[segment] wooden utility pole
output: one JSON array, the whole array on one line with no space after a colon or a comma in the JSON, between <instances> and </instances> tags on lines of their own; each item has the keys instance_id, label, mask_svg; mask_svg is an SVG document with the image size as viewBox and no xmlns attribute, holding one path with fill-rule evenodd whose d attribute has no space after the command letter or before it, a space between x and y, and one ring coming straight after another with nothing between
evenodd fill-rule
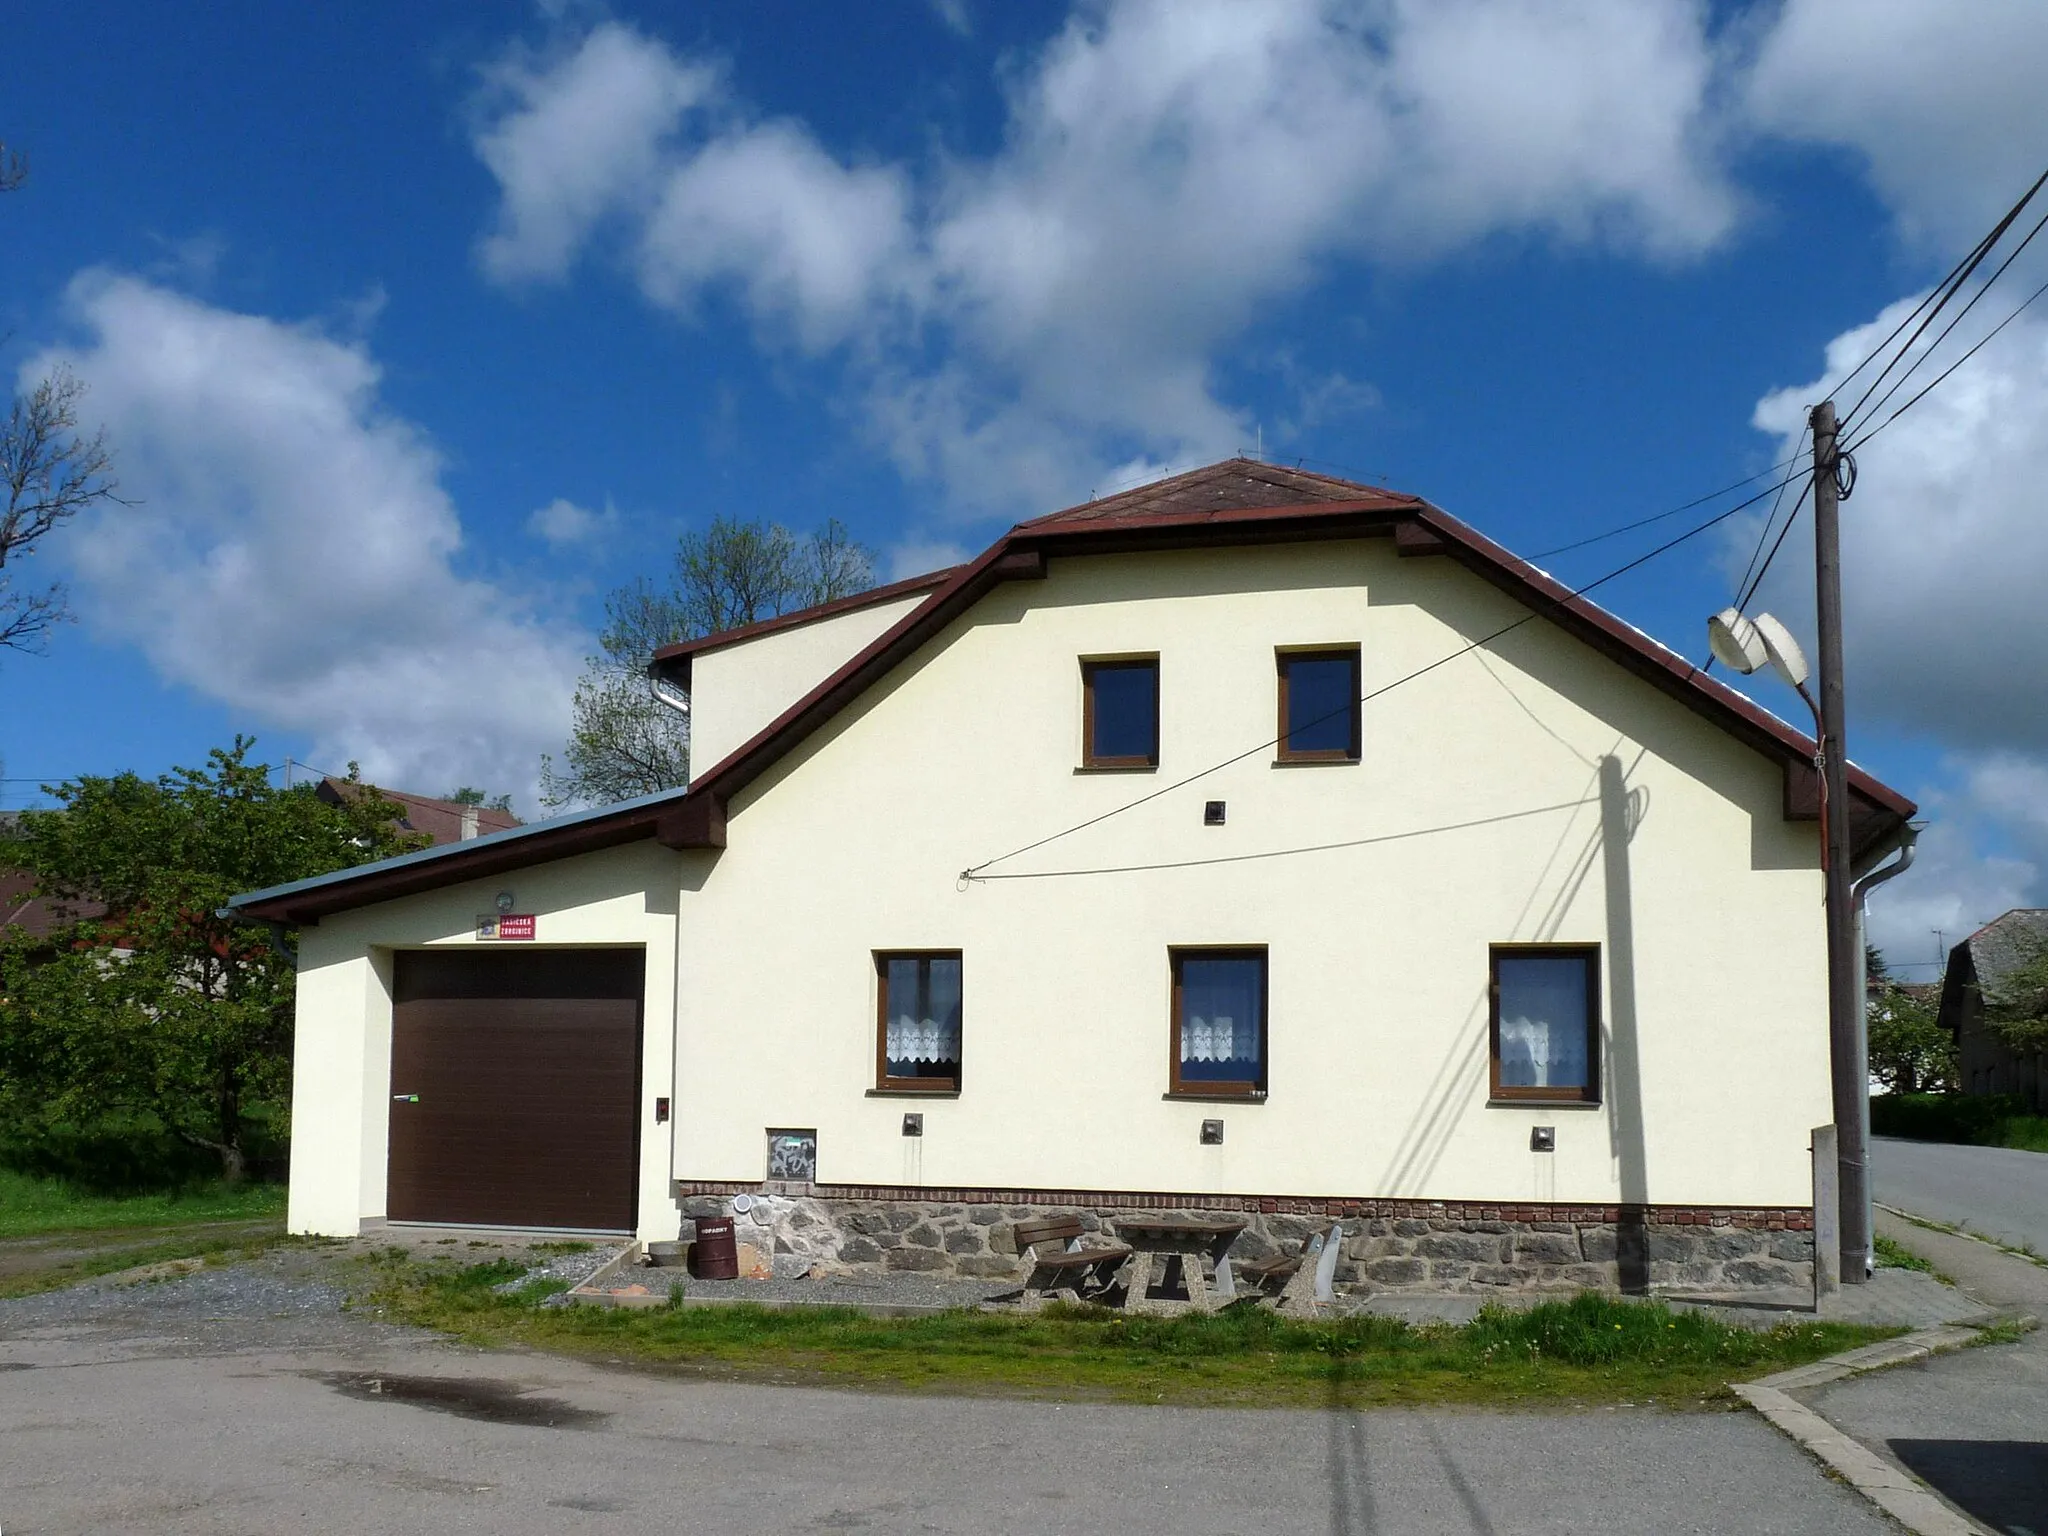
<instances>
[{"instance_id":1,"label":"wooden utility pole","mask_svg":"<svg viewBox=\"0 0 2048 1536\"><path fill-rule=\"evenodd\" d=\"M1864 1000L1856 995L1856 931L1851 886L1850 824L1845 734L1836 409L1830 399L1812 410L1818 648L1829 1013L1833 1115L1838 1137L1841 1280L1847 1286L1867 1281L1872 1247L1868 1203L1867 1143L1863 1128L1868 1085L1858 1072Z\"/></svg>"}]
</instances>

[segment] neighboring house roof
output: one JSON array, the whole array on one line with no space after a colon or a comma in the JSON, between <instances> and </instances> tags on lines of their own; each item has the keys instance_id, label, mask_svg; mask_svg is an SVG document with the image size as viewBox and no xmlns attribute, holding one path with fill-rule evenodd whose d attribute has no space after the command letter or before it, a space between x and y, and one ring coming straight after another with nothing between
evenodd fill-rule
<instances>
[{"instance_id":1,"label":"neighboring house roof","mask_svg":"<svg viewBox=\"0 0 2048 1536\"><path fill-rule=\"evenodd\" d=\"M729 800L1004 581L1043 578L1050 557L1344 538L1389 537L1402 557L1449 557L1726 731L1783 764L1786 816L1804 820L1818 816L1818 786L1813 739L1450 515L1414 496L1240 457L1018 524L974 560L933 575L926 599L753 737L680 790L526 828L449 850L433 850L235 899L239 909L263 918L297 923L366 903L648 837L676 848L723 848ZM1859 769L1850 768L1853 842L1861 855L1883 848L1917 809L1910 800ZM661 653L649 666L657 676L686 675L687 656L737 639L737 632ZM814 610L772 622L781 626L824 615Z\"/></svg>"},{"instance_id":2,"label":"neighboring house roof","mask_svg":"<svg viewBox=\"0 0 2048 1536\"><path fill-rule=\"evenodd\" d=\"M432 846L461 842L523 825L512 812L488 807L469 806L456 801L421 796L381 787L357 784L331 777L324 777L315 792L330 804L339 804L346 798L371 792L397 804L402 811L395 824L401 832L427 835Z\"/></svg>"},{"instance_id":3,"label":"neighboring house roof","mask_svg":"<svg viewBox=\"0 0 2048 1536\"><path fill-rule=\"evenodd\" d=\"M35 877L31 871L19 868L0 868L0 937L24 935L33 940L46 940L58 929L72 922L94 920L106 916L108 909L103 903L87 900L74 900L34 895Z\"/></svg>"},{"instance_id":4,"label":"neighboring house roof","mask_svg":"<svg viewBox=\"0 0 2048 1536\"><path fill-rule=\"evenodd\" d=\"M2003 988L2010 975L2048 948L2048 909L2012 909L1982 927L1952 950L1951 971L1957 970L1953 959L1966 952L1976 985L1986 1001L1995 1005L2004 1001Z\"/></svg>"}]
</instances>

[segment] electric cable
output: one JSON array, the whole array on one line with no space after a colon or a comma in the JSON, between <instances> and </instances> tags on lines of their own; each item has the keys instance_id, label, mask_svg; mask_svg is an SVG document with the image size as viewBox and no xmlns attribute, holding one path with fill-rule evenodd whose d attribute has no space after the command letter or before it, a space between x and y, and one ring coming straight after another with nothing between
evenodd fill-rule
<instances>
[{"instance_id":1,"label":"electric cable","mask_svg":"<svg viewBox=\"0 0 2048 1536\"><path fill-rule=\"evenodd\" d=\"M1751 554L1742 576L1734 586L1738 595L1745 590L1751 574L1775 523L1781 505L1784 491L1791 482L1789 478L1780 484L1778 494ZM1801 458L1811 423L1802 427L1798 442L1800 446L1787 463L1796 462ZM1799 503L1795 503L1793 515L1796 519ZM1740 608L1743 600L1739 596L1735 606ZM1801 504L1805 493L1802 489Z\"/></svg>"},{"instance_id":2,"label":"electric cable","mask_svg":"<svg viewBox=\"0 0 2048 1536\"><path fill-rule=\"evenodd\" d=\"M1963 261L1954 276L1937 289L1938 300L1923 318L1911 337L1899 348L1849 411L1842 413L1845 421L1855 416L1938 316L2048 180L2048 170L2044 172ZM1910 322L1911 316L1893 331L1893 338ZM1882 351L1892 338L1888 338L1876 351Z\"/></svg>"},{"instance_id":3,"label":"electric cable","mask_svg":"<svg viewBox=\"0 0 2048 1536\"><path fill-rule=\"evenodd\" d=\"M1937 349L1992 289L1999 279L2048 223L2047 213L2036 224L1935 339L1869 408L1872 415L1881 410L1910 380L1915 373L1932 358ZM1854 412L1850 417L1844 419L1844 428L1853 425Z\"/></svg>"},{"instance_id":4,"label":"electric cable","mask_svg":"<svg viewBox=\"0 0 2048 1536\"><path fill-rule=\"evenodd\" d=\"M1787 468L1800 460L1796 452L1792 457L1769 466L1717 490L1660 513L1559 546L1535 553L1525 558L1539 560L1590 545L1665 520L1734 492L1762 477ZM1779 482L1781 487L1788 482Z\"/></svg>"},{"instance_id":5,"label":"electric cable","mask_svg":"<svg viewBox=\"0 0 2048 1536\"><path fill-rule=\"evenodd\" d=\"M1811 482L1809 478L1784 525L1754 578L1740 596L1734 606L1739 610L1744 610L1759 588L1804 505L1811 488Z\"/></svg>"},{"instance_id":6,"label":"electric cable","mask_svg":"<svg viewBox=\"0 0 2048 1536\"><path fill-rule=\"evenodd\" d=\"M1903 415L1971 358L2048 290L2048 283L2043 283L1995 327L1952 363L1939 375L1884 420L1859 436L1846 448L1840 451L1845 455L1852 454Z\"/></svg>"},{"instance_id":7,"label":"electric cable","mask_svg":"<svg viewBox=\"0 0 2048 1536\"><path fill-rule=\"evenodd\" d=\"M1564 608L1580 597L1680 546L1779 490L1775 484L1721 512L1630 561L1557 598L1544 598L1542 607L1533 606L1521 616L1443 656L1363 694L1354 704L1347 703L1295 728L1306 729L1369 702L1480 649L1553 610ZM1283 738L1276 736L1159 788L1068 827L961 870L960 878L964 883L981 877L983 871L1105 822L1176 791L1278 745Z\"/></svg>"}]
</instances>

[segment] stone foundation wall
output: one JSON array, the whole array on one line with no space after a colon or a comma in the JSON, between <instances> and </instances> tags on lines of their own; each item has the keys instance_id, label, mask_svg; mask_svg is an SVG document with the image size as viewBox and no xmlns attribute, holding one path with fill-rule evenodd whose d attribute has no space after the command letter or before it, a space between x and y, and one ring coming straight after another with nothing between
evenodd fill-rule
<instances>
[{"instance_id":1,"label":"stone foundation wall","mask_svg":"<svg viewBox=\"0 0 2048 1536\"><path fill-rule=\"evenodd\" d=\"M1340 1294L1565 1290L1738 1292L1813 1285L1813 1235L1810 1209L1478 1205L1435 1202L1152 1195L1086 1191L946 1191L811 1185L678 1184L684 1218L731 1214L733 1194L748 1194L754 1208L737 1218L737 1239L772 1257L778 1276L824 1271L890 1270L989 1280L1024 1278L1013 1232L1018 1220L1074 1211L1087 1231L1112 1241L1117 1219L1153 1215L1241 1217L1249 1223L1230 1249L1237 1260L1296 1253L1315 1234L1341 1223L1344 1239L1335 1279Z\"/></svg>"}]
</instances>

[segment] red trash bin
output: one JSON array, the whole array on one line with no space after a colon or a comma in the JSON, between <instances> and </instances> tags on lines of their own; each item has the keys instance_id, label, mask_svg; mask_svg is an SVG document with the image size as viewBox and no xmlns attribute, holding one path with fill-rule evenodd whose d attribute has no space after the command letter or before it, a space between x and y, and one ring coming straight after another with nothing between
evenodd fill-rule
<instances>
[{"instance_id":1,"label":"red trash bin","mask_svg":"<svg viewBox=\"0 0 2048 1536\"><path fill-rule=\"evenodd\" d=\"M738 1277L737 1249L733 1220L729 1217L707 1217L696 1220L696 1239L691 1249L690 1270L695 1277L710 1279L733 1279Z\"/></svg>"}]
</instances>

